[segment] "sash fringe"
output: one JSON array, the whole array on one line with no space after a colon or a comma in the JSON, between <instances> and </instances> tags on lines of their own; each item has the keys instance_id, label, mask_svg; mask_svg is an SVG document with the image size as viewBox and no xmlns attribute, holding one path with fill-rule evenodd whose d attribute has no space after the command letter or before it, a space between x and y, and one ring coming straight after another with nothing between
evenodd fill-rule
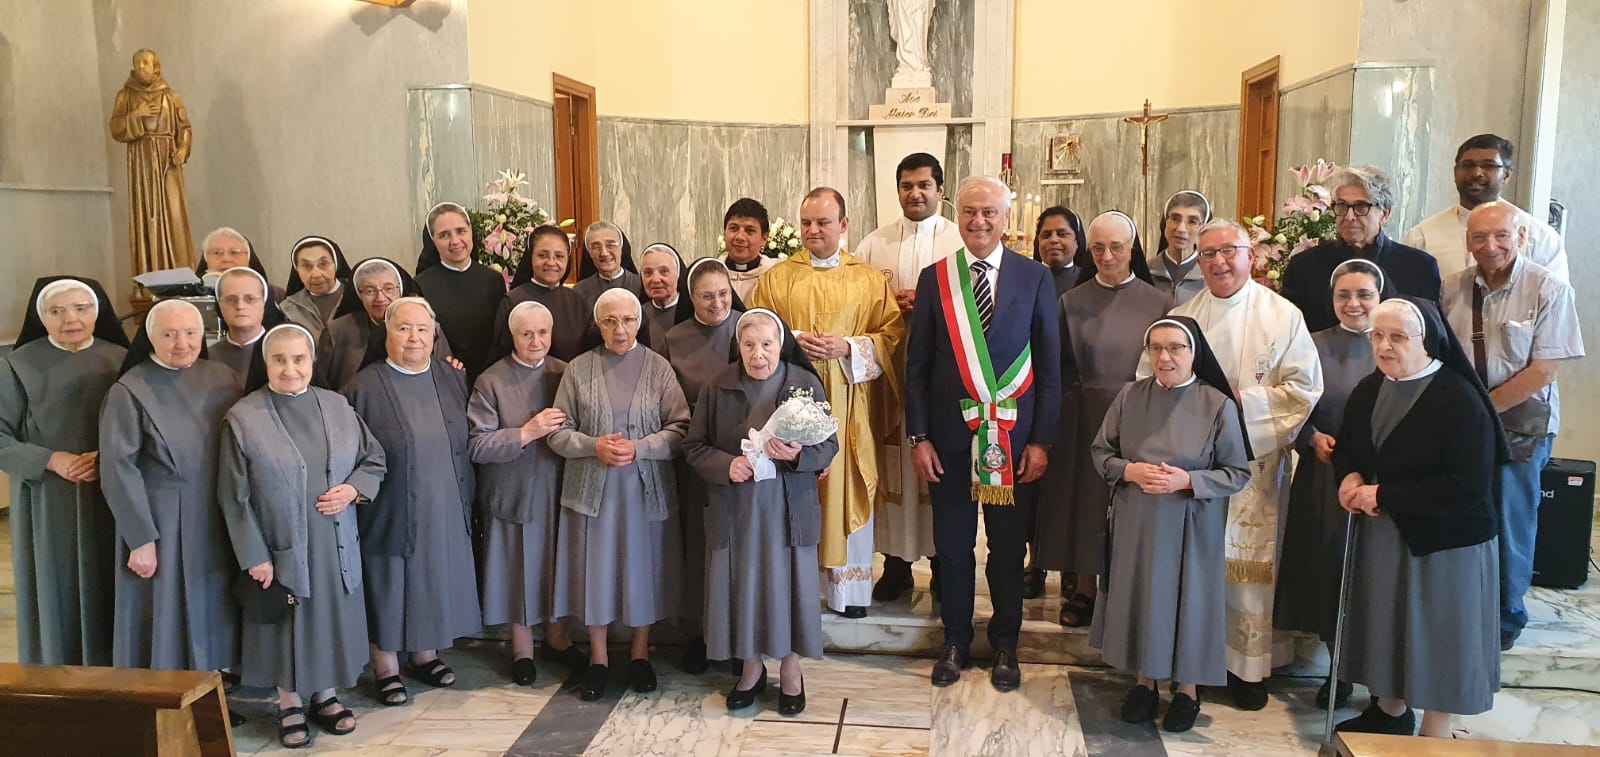
<instances>
[{"instance_id":1,"label":"sash fringe","mask_svg":"<svg viewBox=\"0 0 1600 757\"><path fill-rule=\"evenodd\" d=\"M981 484L974 482L971 487L971 498L980 505L990 505L1011 506L1016 504L1014 487L1010 486Z\"/></svg>"},{"instance_id":2,"label":"sash fringe","mask_svg":"<svg viewBox=\"0 0 1600 757\"><path fill-rule=\"evenodd\" d=\"M1239 584L1272 584L1274 580L1273 564L1269 562L1257 562L1232 559L1227 559L1226 564L1225 575L1228 582Z\"/></svg>"}]
</instances>

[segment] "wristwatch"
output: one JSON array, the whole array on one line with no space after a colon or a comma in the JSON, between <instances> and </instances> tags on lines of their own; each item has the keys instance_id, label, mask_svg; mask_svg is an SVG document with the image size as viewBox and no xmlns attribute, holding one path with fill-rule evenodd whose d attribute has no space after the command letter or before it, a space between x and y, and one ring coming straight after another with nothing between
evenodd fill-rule
<instances>
[{"instance_id":1,"label":"wristwatch","mask_svg":"<svg viewBox=\"0 0 1600 757\"><path fill-rule=\"evenodd\" d=\"M914 447L928 440L928 434L914 434L907 437L908 446Z\"/></svg>"}]
</instances>

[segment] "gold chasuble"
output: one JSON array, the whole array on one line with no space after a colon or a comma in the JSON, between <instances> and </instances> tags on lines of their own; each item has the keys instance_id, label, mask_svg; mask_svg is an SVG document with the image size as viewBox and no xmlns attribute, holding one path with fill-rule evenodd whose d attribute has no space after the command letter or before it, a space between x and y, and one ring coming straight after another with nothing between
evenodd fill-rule
<instances>
[{"instance_id":1,"label":"gold chasuble","mask_svg":"<svg viewBox=\"0 0 1600 757\"><path fill-rule=\"evenodd\" d=\"M900 432L900 380L893 357L907 330L884 274L841 249L837 267L814 268L809 252L803 249L766 271L746 304L773 310L796 332L827 334L849 339L858 352L864 340L871 346L870 380L852 381L850 357L812 363L821 377L834 417L839 420L839 453L820 485L822 525L819 559L820 567L839 567L846 564L846 538L867 524L885 484L881 477L880 444Z\"/></svg>"}]
</instances>

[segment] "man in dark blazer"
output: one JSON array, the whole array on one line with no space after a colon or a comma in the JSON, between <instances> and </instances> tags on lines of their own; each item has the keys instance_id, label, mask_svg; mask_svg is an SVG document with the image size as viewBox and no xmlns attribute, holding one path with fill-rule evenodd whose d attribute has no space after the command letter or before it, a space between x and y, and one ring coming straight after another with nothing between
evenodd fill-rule
<instances>
[{"instance_id":1,"label":"man in dark blazer","mask_svg":"<svg viewBox=\"0 0 1600 757\"><path fill-rule=\"evenodd\" d=\"M1441 289L1441 278L1438 262L1432 255L1388 238L1381 229L1391 213L1394 203L1392 184L1386 174L1371 165L1359 165L1340 169L1329 179L1329 186L1333 193L1329 212L1334 215L1337 237L1292 256L1283 276L1281 294L1301 309L1307 330L1313 334L1339 324L1332 300L1331 276L1338 264L1360 256L1377 264L1394 290L1403 295L1420 297L1439 304Z\"/></svg>"},{"instance_id":2,"label":"man in dark blazer","mask_svg":"<svg viewBox=\"0 0 1600 757\"><path fill-rule=\"evenodd\" d=\"M1035 482L1044 472L1060 414L1060 342L1055 287L1047 267L1002 247L1001 236L1011 213L1010 190L995 178L979 176L964 181L956 195L957 223L965 249L921 270L916 290L905 381L906 431L916 473L930 484L936 549L943 579L939 598L946 641L931 680L941 686L959 681L973 639L974 549L979 507L983 510L989 551L986 572L994 608L987 635L995 652L990 682L1003 692L1021 685L1016 649L1021 623L1026 530L1022 510L1015 505L1015 486Z\"/></svg>"}]
</instances>

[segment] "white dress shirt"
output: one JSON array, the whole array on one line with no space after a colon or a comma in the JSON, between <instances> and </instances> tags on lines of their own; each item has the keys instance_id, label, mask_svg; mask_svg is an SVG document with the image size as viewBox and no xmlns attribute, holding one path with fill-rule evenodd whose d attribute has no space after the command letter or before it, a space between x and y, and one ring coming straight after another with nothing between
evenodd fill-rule
<instances>
[{"instance_id":1,"label":"white dress shirt","mask_svg":"<svg viewBox=\"0 0 1600 757\"><path fill-rule=\"evenodd\" d=\"M1452 275L1477 265L1466 244L1467 217L1470 211L1459 205L1454 205L1427 218L1406 232L1400 243L1424 250L1435 257L1438 261L1442 280L1449 280ZM1570 284L1567 253L1561 235L1545 222L1514 205L1506 203L1516 210L1518 223L1528 228L1528 241L1521 255L1543 267L1561 282Z\"/></svg>"}]
</instances>

